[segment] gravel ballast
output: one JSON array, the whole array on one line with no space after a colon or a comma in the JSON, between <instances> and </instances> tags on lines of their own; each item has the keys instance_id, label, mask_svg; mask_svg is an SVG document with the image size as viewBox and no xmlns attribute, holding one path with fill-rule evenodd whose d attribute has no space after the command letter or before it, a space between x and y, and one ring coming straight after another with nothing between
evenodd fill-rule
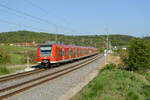
<instances>
[{"instance_id":1,"label":"gravel ballast","mask_svg":"<svg viewBox=\"0 0 150 100\"><path fill-rule=\"evenodd\" d=\"M45 83L39 86L33 88L21 93L11 97L6 100L56 100L61 99L59 98L68 92L66 91L68 91L72 88L76 87L79 83L84 81L84 80L89 74L95 70L96 70L99 65L104 59L104 57L103 57L89 64L84 67L72 72L58 78L51 81Z\"/></svg>"}]
</instances>

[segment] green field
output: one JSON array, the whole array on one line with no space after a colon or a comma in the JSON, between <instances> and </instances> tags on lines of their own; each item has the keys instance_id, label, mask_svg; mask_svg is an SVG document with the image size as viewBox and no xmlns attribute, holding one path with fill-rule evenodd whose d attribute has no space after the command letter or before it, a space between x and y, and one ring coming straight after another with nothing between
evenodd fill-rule
<instances>
[{"instance_id":1,"label":"green field","mask_svg":"<svg viewBox=\"0 0 150 100\"><path fill-rule=\"evenodd\" d=\"M26 47L12 46L4 45L0 45L0 47L4 49L4 50L8 50L6 51L10 54L11 58L11 62L7 65L12 65L23 64L22 60L23 54L24 54L28 51L31 50L35 50L38 48L34 47Z\"/></svg>"},{"instance_id":2,"label":"green field","mask_svg":"<svg viewBox=\"0 0 150 100\"><path fill-rule=\"evenodd\" d=\"M13 73L20 70L22 70L26 67L13 68L8 68L5 66L1 66L0 69L0 75L3 75Z\"/></svg>"},{"instance_id":3,"label":"green field","mask_svg":"<svg viewBox=\"0 0 150 100\"><path fill-rule=\"evenodd\" d=\"M106 69L99 73L99 75L86 86L77 94L70 100L150 100L150 73L144 74L146 75L141 75L136 73L123 70L115 69L117 70L110 70Z\"/></svg>"}]
</instances>

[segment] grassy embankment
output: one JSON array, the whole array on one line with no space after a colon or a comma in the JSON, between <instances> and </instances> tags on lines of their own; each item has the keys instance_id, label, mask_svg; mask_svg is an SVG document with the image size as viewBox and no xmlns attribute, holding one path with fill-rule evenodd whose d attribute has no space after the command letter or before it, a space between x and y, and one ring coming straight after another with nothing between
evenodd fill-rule
<instances>
[{"instance_id":1,"label":"grassy embankment","mask_svg":"<svg viewBox=\"0 0 150 100\"><path fill-rule=\"evenodd\" d=\"M25 68L23 67L18 67L12 68L14 67L8 68L8 66L12 65L10 66L15 65L19 65L24 64L22 60L23 58L24 53L30 50L36 50L36 47L20 47L14 46L0 45L0 47L4 49L5 51L6 49L9 55L10 53L10 62L9 63L4 65L5 64L0 64L0 75L2 75L12 73L18 70L21 70Z\"/></svg>"},{"instance_id":2,"label":"grassy embankment","mask_svg":"<svg viewBox=\"0 0 150 100\"><path fill-rule=\"evenodd\" d=\"M146 75L141 75L137 73L131 72L125 70L110 68L106 68L101 70L96 78L95 78L86 86L78 93L71 99L74 100L150 100L150 73L144 74ZM121 61L119 61L119 57L113 56L109 56L108 62L112 62L117 64ZM104 62L101 66L101 67L104 66Z\"/></svg>"},{"instance_id":3,"label":"grassy embankment","mask_svg":"<svg viewBox=\"0 0 150 100\"><path fill-rule=\"evenodd\" d=\"M8 51L8 52L11 56L11 60L10 65L13 65L22 64L22 54L30 50L35 50L38 48L34 47L23 47L13 46L9 46L1 45L0 47Z\"/></svg>"}]
</instances>

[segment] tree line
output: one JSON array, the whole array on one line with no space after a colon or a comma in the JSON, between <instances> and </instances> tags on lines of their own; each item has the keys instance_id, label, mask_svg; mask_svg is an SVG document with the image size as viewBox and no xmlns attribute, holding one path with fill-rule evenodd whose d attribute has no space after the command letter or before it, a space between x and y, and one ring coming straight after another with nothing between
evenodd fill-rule
<instances>
[{"instance_id":1,"label":"tree line","mask_svg":"<svg viewBox=\"0 0 150 100\"><path fill-rule=\"evenodd\" d=\"M32 43L30 42L35 41L37 43L45 43L47 41L55 41L57 37L57 39L59 42L60 43L66 44L70 44L86 46L90 46L97 47L97 48L102 47L104 48L106 45L106 40L107 36L105 35L92 35L78 36L66 35L60 34L56 34L58 35L51 33L37 32L25 31L17 31L13 32L4 32L0 33L0 43L20 43L27 42ZM109 35L109 39L111 42L112 46L118 46L127 45L129 40L134 37L126 35Z\"/></svg>"}]
</instances>

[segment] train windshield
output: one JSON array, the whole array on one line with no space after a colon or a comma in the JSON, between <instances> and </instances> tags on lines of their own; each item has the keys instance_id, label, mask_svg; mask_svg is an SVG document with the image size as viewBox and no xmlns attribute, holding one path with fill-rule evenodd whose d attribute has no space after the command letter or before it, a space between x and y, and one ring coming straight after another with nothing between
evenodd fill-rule
<instances>
[{"instance_id":1,"label":"train windshield","mask_svg":"<svg viewBox=\"0 0 150 100\"><path fill-rule=\"evenodd\" d=\"M43 57L47 57L51 56L51 47L53 46L49 45L41 45L40 48L40 56Z\"/></svg>"}]
</instances>

